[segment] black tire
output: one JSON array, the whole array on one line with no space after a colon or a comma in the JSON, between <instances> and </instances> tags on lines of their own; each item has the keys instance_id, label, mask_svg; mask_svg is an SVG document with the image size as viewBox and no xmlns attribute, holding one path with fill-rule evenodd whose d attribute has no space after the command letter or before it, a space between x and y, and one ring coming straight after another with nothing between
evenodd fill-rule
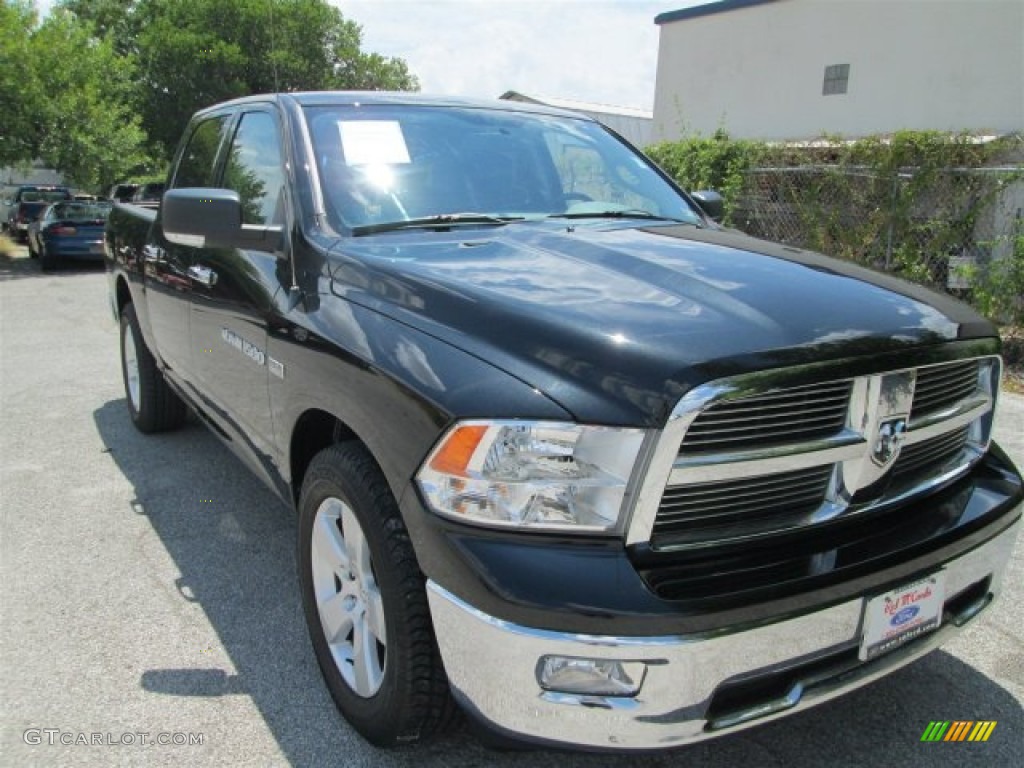
<instances>
[{"instance_id":1,"label":"black tire","mask_svg":"<svg viewBox=\"0 0 1024 768\"><path fill-rule=\"evenodd\" d=\"M44 272L50 272L57 268L57 258L46 250L45 245L38 255L40 268Z\"/></svg>"},{"instance_id":2,"label":"black tire","mask_svg":"<svg viewBox=\"0 0 1024 768\"><path fill-rule=\"evenodd\" d=\"M173 430L181 426L187 417L187 407L166 382L143 338L133 304L129 303L122 309L120 322L121 336L121 364L127 403L132 422L144 434ZM130 354L126 357L126 351L133 352L137 370L137 381L133 383L129 378ZM45 259L45 250L41 257Z\"/></svg>"},{"instance_id":3,"label":"black tire","mask_svg":"<svg viewBox=\"0 0 1024 768\"><path fill-rule=\"evenodd\" d=\"M443 731L453 721L456 711L433 632L423 577L396 503L385 478L367 450L359 443L345 443L326 448L312 460L302 484L297 558L302 599L313 648L330 693L343 716L368 741L382 748L425 740ZM375 637L370 660L379 664L377 689L360 692L356 664L337 661L324 629L320 608L332 598L343 598L346 582L351 594L362 595L362 603L353 598L343 614L352 618L351 627L335 635L335 650L349 643L353 660L358 654L357 633L373 632L368 607L373 599L379 599L386 644ZM331 529L330 542L340 542L348 565L335 566L318 553L318 577L314 573L313 532ZM353 575L359 572L350 555L353 545L370 556L365 578ZM352 519L363 538L352 535ZM321 601L317 600L315 585L320 585ZM362 549L352 541L366 541ZM330 510L341 512L335 519Z\"/></svg>"}]
</instances>

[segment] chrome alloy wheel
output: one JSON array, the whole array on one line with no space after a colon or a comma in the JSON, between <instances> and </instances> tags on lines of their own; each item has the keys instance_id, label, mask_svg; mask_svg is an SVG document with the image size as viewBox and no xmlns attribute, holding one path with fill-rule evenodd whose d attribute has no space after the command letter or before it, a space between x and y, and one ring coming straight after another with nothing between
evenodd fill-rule
<instances>
[{"instance_id":1,"label":"chrome alloy wheel","mask_svg":"<svg viewBox=\"0 0 1024 768\"><path fill-rule=\"evenodd\" d=\"M133 329L129 326L124 327L123 350L124 366L128 395L130 399L132 408L137 412L140 408L140 377L138 357Z\"/></svg>"},{"instance_id":2,"label":"chrome alloy wheel","mask_svg":"<svg viewBox=\"0 0 1024 768\"><path fill-rule=\"evenodd\" d=\"M373 568L371 553L364 532L351 508L338 498L329 497L318 506L312 530L311 562L313 589L323 631L335 663L345 683L360 697L369 698L378 692L383 680L386 661L386 632L382 598Z\"/></svg>"}]
</instances>

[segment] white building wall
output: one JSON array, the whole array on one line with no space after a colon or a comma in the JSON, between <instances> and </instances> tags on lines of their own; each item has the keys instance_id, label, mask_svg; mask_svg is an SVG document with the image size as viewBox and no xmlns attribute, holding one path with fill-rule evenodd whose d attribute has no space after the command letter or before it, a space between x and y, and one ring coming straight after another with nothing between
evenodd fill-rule
<instances>
[{"instance_id":1,"label":"white building wall","mask_svg":"<svg viewBox=\"0 0 1024 768\"><path fill-rule=\"evenodd\" d=\"M782 140L815 138L825 133L854 137L905 129L1006 133L1024 131L1024 0L780 0L661 24L653 127L655 140L672 140L684 134L711 134L721 126L734 137ZM850 64L847 94L822 96L826 65Z\"/></svg>"}]
</instances>

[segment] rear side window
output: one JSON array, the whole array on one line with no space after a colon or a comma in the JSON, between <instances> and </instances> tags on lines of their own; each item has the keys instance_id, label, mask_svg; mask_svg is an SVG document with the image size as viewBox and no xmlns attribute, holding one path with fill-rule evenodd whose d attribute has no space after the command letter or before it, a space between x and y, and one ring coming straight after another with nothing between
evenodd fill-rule
<instances>
[{"instance_id":1,"label":"rear side window","mask_svg":"<svg viewBox=\"0 0 1024 768\"><path fill-rule=\"evenodd\" d=\"M177 188L186 187L215 187L214 173L217 153L229 116L225 115L211 118L200 123L193 132L179 162L173 186Z\"/></svg>"},{"instance_id":2,"label":"rear side window","mask_svg":"<svg viewBox=\"0 0 1024 768\"><path fill-rule=\"evenodd\" d=\"M282 224L284 218L281 198L284 179L281 146L277 124L273 116L266 112L250 112L243 115L233 141L224 174L223 186L238 192L242 206L243 224Z\"/></svg>"}]
</instances>

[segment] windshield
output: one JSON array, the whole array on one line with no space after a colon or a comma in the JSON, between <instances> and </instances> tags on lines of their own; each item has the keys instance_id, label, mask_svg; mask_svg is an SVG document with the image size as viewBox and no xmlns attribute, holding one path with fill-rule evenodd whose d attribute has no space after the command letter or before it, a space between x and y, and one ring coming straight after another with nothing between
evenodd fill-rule
<instances>
[{"instance_id":1,"label":"windshield","mask_svg":"<svg viewBox=\"0 0 1024 768\"><path fill-rule=\"evenodd\" d=\"M306 107L329 220L336 229L375 231L440 217L447 222L496 223L519 218L633 216L699 223L700 217L645 159L598 125L588 120L488 109L385 105Z\"/></svg>"}]
</instances>

